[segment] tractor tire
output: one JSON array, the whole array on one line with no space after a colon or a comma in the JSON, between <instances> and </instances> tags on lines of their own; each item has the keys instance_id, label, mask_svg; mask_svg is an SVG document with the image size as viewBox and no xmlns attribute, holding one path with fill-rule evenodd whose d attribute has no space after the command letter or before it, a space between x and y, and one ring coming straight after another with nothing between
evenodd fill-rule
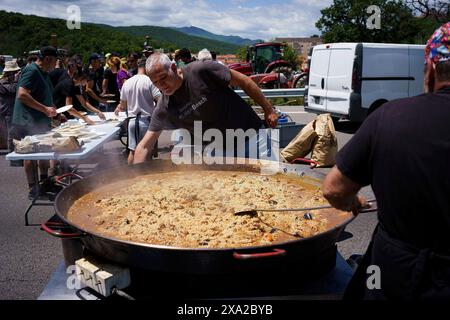
<instances>
[{"instance_id":1,"label":"tractor tire","mask_svg":"<svg viewBox=\"0 0 450 320\"><path fill-rule=\"evenodd\" d=\"M305 88L306 84L307 76L306 74L300 76L294 81L293 88Z\"/></svg>"},{"instance_id":2,"label":"tractor tire","mask_svg":"<svg viewBox=\"0 0 450 320\"><path fill-rule=\"evenodd\" d=\"M277 84L274 82L269 82L262 84L262 83L258 86L262 89L275 89L277 88Z\"/></svg>"}]
</instances>

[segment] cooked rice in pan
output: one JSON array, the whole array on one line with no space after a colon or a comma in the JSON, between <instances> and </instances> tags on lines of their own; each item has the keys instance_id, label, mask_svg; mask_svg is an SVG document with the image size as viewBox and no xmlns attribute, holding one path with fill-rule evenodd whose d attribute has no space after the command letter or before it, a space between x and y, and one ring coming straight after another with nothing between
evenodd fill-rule
<instances>
[{"instance_id":1,"label":"cooked rice in pan","mask_svg":"<svg viewBox=\"0 0 450 320\"><path fill-rule=\"evenodd\" d=\"M297 177L293 178L283 175L263 176L256 173L219 171L196 171L192 172L177 172L152 174L112 184L90 193L77 200L70 210L68 216L72 222L88 231L123 240L158 245L187 248L230 248L268 245L279 242L309 237L327 230L327 219L312 211L313 221L304 218L305 212L273 213L258 213L258 217L244 216L235 216L234 212L259 208L290 208L322 206L327 203L322 197L318 186L308 183Z\"/></svg>"}]
</instances>

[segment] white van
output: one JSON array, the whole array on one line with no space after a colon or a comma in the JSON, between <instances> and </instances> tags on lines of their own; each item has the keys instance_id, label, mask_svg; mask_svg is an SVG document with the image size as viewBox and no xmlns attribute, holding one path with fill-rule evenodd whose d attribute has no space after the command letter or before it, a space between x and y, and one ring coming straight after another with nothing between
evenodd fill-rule
<instances>
[{"instance_id":1,"label":"white van","mask_svg":"<svg viewBox=\"0 0 450 320\"><path fill-rule=\"evenodd\" d=\"M314 46L310 64L308 88L305 94L305 110L314 113L330 113L334 119L342 118L357 122L363 121L367 115L386 102L395 99L418 95L423 92L423 81L425 46L421 45L369 43L336 43Z\"/></svg>"}]
</instances>

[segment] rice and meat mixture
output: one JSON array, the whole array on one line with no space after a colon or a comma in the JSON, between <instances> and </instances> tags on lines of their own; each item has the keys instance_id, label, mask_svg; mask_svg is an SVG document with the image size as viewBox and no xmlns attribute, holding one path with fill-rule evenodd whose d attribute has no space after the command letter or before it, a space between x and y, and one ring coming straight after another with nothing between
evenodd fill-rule
<instances>
[{"instance_id":1,"label":"rice and meat mixture","mask_svg":"<svg viewBox=\"0 0 450 320\"><path fill-rule=\"evenodd\" d=\"M104 235L129 241L184 248L232 248L265 245L283 241L312 236L325 231L327 223L326 219L314 214L314 220L307 220L304 216L304 212L274 213L258 213L258 217L244 216L235 216L234 212L259 208L289 208L319 206L325 204L318 187L314 187L310 184L301 183L301 179L287 177L282 175L262 176L256 173L209 171L199 172L176 172L143 176L107 186L84 196L73 205L69 212L69 218L78 225ZM86 212L86 206L91 206L87 220L76 214Z\"/></svg>"}]
</instances>

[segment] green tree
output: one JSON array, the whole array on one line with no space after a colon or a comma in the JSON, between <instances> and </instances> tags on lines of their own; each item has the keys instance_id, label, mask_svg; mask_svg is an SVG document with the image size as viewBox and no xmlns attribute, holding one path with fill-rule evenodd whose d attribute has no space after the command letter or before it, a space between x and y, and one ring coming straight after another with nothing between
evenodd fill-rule
<instances>
[{"instance_id":1,"label":"green tree","mask_svg":"<svg viewBox=\"0 0 450 320\"><path fill-rule=\"evenodd\" d=\"M298 70L298 68L300 64L299 58L296 52L291 45L286 44L286 45L283 50L283 59L291 64L293 70Z\"/></svg>"},{"instance_id":2,"label":"green tree","mask_svg":"<svg viewBox=\"0 0 450 320\"><path fill-rule=\"evenodd\" d=\"M417 36L420 30L420 24L410 8L406 5L404 1L392 0L334 0L333 4L329 7L321 10L322 16L316 23L316 27L322 32L322 37L326 43L335 42L372 42L395 43L413 43L417 41ZM367 13L367 8L373 5L379 6L381 13L381 29L368 29L367 22L372 13Z\"/></svg>"},{"instance_id":3,"label":"green tree","mask_svg":"<svg viewBox=\"0 0 450 320\"><path fill-rule=\"evenodd\" d=\"M446 22L450 21L450 2L447 0L405 0L406 4L411 8L416 15L425 18L430 18L436 22L442 24L446 23Z\"/></svg>"},{"instance_id":4,"label":"green tree","mask_svg":"<svg viewBox=\"0 0 450 320\"><path fill-rule=\"evenodd\" d=\"M247 48L249 47L245 46L240 48L239 48L236 54L237 58L241 61L246 61L247 53Z\"/></svg>"}]
</instances>

